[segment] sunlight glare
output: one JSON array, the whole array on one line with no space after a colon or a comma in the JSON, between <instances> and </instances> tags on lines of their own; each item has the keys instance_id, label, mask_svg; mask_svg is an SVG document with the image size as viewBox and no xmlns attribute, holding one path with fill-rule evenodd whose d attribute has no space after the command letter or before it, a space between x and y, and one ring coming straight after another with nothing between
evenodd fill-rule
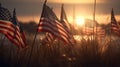
<instances>
[{"instance_id":1,"label":"sunlight glare","mask_svg":"<svg viewBox=\"0 0 120 67\"><path fill-rule=\"evenodd\" d=\"M77 17L76 20L76 24L82 26L84 25L85 19L82 17Z\"/></svg>"}]
</instances>

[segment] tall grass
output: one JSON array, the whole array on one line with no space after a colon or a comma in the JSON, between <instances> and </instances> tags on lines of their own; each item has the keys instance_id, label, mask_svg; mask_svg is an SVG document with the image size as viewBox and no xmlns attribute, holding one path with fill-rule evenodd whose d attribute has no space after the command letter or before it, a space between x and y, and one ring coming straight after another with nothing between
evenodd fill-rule
<instances>
[{"instance_id":1,"label":"tall grass","mask_svg":"<svg viewBox=\"0 0 120 67\"><path fill-rule=\"evenodd\" d=\"M97 39L93 40L92 40L88 38L87 40L83 38L81 41L76 44L74 44L74 47L70 47L69 45L66 45L61 42L57 41L52 44L41 43L43 42L39 40L36 40L35 44L33 48L34 48L30 62L29 66L32 67L120 67L120 44L111 41L107 41L107 43L104 43L102 47L101 44ZM31 39L28 40L29 46L27 49L23 49L20 51L12 44L8 42L8 45L3 45L2 49L0 49L0 67L5 67L3 66L10 67L27 67L27 65L30 53L32 46L31 48L32 36Z\"/></svg>"}]
</instances>

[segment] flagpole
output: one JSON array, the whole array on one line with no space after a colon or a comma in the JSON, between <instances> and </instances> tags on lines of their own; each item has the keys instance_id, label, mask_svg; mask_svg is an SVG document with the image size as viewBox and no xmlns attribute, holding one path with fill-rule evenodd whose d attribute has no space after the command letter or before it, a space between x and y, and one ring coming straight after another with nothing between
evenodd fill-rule
<instances>
[{"instance_id":1,"label":"flagpole","mask_svg":"<svg viewBox=\"0 0 120 67\"><path fill-rule=\"evenodd\" d=\"M97 4L96 0L95 0L94 9L94 20L96 28L96 34L95 32L96 36L94 37L97 37L97 27L96 16L96 2Z\"/></svg>"},{"instance_id":2,"label":"flagpole","mask_svg":"<svg viewBox=\"0 0 120 67\"><path fill-rule=\"evenodd\" d=\"M96 10L96 0L94 0L94 6L93 17L93 41L95 38L95 32L94 28L96 28L94 26L96 26L95 20L96 18L95 19L96 14L95 16ZM94 42L93 43L94 45Z\"/></svg>"},{"instance_id":3,"label":"flagpole","mask_svg":"<svg viewBox=\"0 0 120 67\"><path fill-rule=\"evenodd\" d=\"M111 44L112 36L112 23L110 21L110 42ZM112 15L113 9L112 7L111 16L111 21L112 19Z\"/></svg>"},{"instance_id":4,"label":"flagpole","mask_svg":"<svg viewBox=\"0 0 120 67\"><path fill-rule=\"evenodd\" d=\"M73 35L74 33L73 34L75 27L76 24L75 23L76 16L75 18L75 4L73 4L73 25L74 29L72 31Z\"/></svg>"},{"instance_id":5,"label":"flagpole","mask_svg":"<svg viewBox=\"0 0 120 67\"><path fill-rule=\"evenodd\" d=\"M31 48L30 54L28 58L28 60L27 67L29 67L31 59L34 46L37 35L38 31L36 31L33 42Z\"/></svg>"},{"instance_id":6,"label":"flagpole","mask_svg":"<svg viewBox=\"0 0 120 67\"><path fill-rule=\"evenodd\" d=\"M111 34L112 36L111 32L112 33L111 29L113 28L111 27L112 25L110 21L110 44L112 39L112 38Z\"/></svg>"},{"instance_id":7,"label":"flagpole","mask_svg":"<svg viewBox=\"0 0 120 67\"><path fill-rule=\"evenodd\" d=\"M86 30L86 21L84 26L85 28L85 30L84 28L85 32L82 32L85 36L87 35L87 37L88 39L88 35L86 34L84 34L84 33L88 32Z\"/></svg>"},{"instance_id":8,"label":"flagpole","mask_svg":"<svg viewBox=\"0 0 120 67\"><path fill-rule=\"evenodd\" d=\"M38 29L35 34L34 39L32 45L31 51L28 59L27 67L29 67L32 55L33 49L37 35L38 31ZM45 0L45 1L43 5L44 6L46 4L47 0ZM40 23L40 19L39 22L39 23L37 27L38 28ZM41 17L40 16L40 18L41 18Z\"/></svg>"},{"instance_id":9,"label":"flagpole","mask_svg":"<svg viewBox=\"0 0 120 67\"><path fill-rule=\"evenodd\" d=\"M36 31L33 42L31 48L30 54L28 58L28 60L27 67L29 67L31 59L34 46L37 35L38 31Z\"/></svg>"}]
</instances>

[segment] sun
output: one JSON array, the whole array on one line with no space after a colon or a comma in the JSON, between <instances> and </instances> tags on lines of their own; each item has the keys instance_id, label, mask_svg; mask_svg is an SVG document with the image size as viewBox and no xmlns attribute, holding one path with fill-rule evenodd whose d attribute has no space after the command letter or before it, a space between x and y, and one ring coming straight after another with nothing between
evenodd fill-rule
<instances>
[{"instance_id":1,"label":"sun","mask_svg":"<svg viewBox=\"0 0 120 67\"><path fill-rule=\"evenodd\" d=\"M84 25L85 21L84 17L77 17L76 20L76 24L82 26Z\"/></svg>"}]
</instances>

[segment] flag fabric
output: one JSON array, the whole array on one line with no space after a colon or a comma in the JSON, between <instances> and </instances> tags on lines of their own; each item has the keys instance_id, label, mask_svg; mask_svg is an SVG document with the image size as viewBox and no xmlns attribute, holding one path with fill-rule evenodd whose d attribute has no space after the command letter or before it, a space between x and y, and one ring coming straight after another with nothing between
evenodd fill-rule
<instances>
[{"instance_id":1,"label":"flag fabric","mask_svg":"<svg viewBox=\"0 0 120 67\"><path fill-rule=\"evenodd\" d=\"M18 47L23 47L23 41L22 43L20 38L19 40L20 34L19 32L20 32L19 28L16 27L12 22L12 17L8 9L5 8L0 6L0 33L4 34L8 39ZM15 34L16 31L16 36Z\"/></svg>"},{"instance_id":2,"label":"flag fabric","mask_svg":"<svg viewBox=\"0 0 120 67\"><path fill-rule=\"evenodd\" d=\"M96 37L104 37L106 33L104 29L101 27L95 27L95 31L94 29L96 35L98 36Z\"/></svg>"},{"instance_id":3,"label":"flag fabric","mask_svg":"<svg viewBox=\"0 0 120 67\"><path fill-rule=\"evenodd\" d=\"M114 15L114 12L112 8L111 15L111 31L113 31L116 35L120 36L120 29L119 24L118 24Z\"/></svg>"},{"instance_id":4,"label":"flag fabric","mask_svg":"<svg viewBox=\"0 0 120 67\"><path fill-rule=\"evenodd\" d=\"M24 43L24 47L26 47L28 45L27 42L26 38L25 33L23 30L23 28L20 24L19 29L20 27L20 32L22 40Z\"/></svg>"},{"instance_id":5,"label":"flag fabric","mask_svg":"<svg viewBox=\"0 0 120 67\"><path fill-rule=\"evenodd\" d=\"M54 37L59 39L65 43L68 44L70 43L67 31L64 29L64 25L60 23L60 22L55 14L51 8L46 5L46 3L44 3L43 8L42 14L40 20L38 27L38 32L47 32L53 35Z\"/></svg>"},{"instance_id":6,"label":"flag fabric","mask_svg":"<svg viewBox=\"0 0 120 67\"><path fill-rule=\"evenodd\" d=\"M49 42L51 42L55 39L52 34L47 32L46 35L48 43Z\"/></svg>"},{"instance_id":7,"label":"flag fabric","mask_svg":"<svg viewBox=\"0 0 120 67\"><path fill-rule=\"evenodd\" d=\"M42 40L42 44L50 44L54 42L55 40L55 38L51 33L47 32L45 34L46 37Z\"/></svg>"},{"instance_id":8,"label":"flag fabric","mask_svg":"<svg viewBox=\"0 0 120 67\"><path fill-rule=\"evenodd\" d=\"M102 27L94 27L94 34L100 37L104 37L105 35L105 31L106 30L102 29ZM89 35L87 36L93 35L93 28L88 27L84 27L82 31L84 33L82 34Z\"/></svg>"},{"instance_id":9,"label":"flag fabric","mask_svg":"<svg viewBox=\"0 0 120 67\"><path fill-rule=\"evenodd\" d=\"M62 3L61 12L60 20L63 25L69 29L71 28L69 22L68 24L68 20L64 9L64 5Z\"/></svg>"},{"instance_id":10,"label":"flag fabric","mask_svg":"<svg viewBox=\"0 0 120 67\"><path fill-rule=\"evenodd\" d=\"M88 36L93 35L93 28L88 27L84 27L82 30L83 34Z\"/></svg>"},{"instance_id":11,"label":"flag fabric","mask_svg":"<svg viewBox=\"0 0 120 67\"><path fill-rule=\"evenodd\" d=\"M7 9L1 6L0 7L0 20L12 21L12 17L10 11Z\"/></svg>"},{"instance_id":12,"label":"flag fabric","mask_svg":"<svg viewBox=\"0 0 120 67\"><path fill-rule=\"evenodd\" d=\"M61 12L60 21L64 26L65 31L66 30L68 36L71 43L74 44L75 42L75 40L71 31L70 32L71 28L71 27L69 23L64 9L64 5L62 3Z\"/></svg>"},{"instance_id":13,"label":"flag fabric","mask_svg":"<svg viewBox=\"0 0 120 67\"><path fill-rule=\"evenodd\" d=\"M25 34L22 27L18 22L18 20L16 16L16 12L14 8L13 15L12 22L16 27L17 29L18 27L19 32L19 36L20 34L19 39L22 44L21 45L22 47L26 47L27 46ZM15 30L15 35L17 35L16 31L18 30L16 29L15 28L16 32Z\"/></svg>"}]
</instances>

